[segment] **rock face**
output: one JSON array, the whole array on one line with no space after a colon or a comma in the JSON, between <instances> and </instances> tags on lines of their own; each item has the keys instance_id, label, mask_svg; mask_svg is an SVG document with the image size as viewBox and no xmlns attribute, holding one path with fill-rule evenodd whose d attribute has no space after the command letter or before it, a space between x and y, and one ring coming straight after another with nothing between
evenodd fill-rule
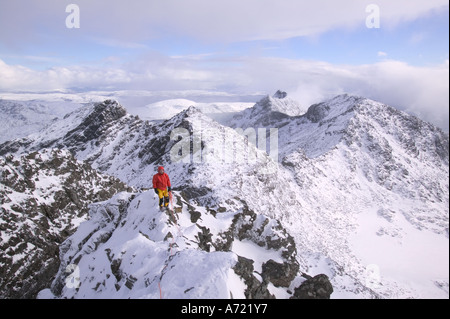
<instances>
[{"instance_id":1,"label":"rock face","mask_svg":"<svg viewBox=\"0 0 450 319\"><path fill-rule=\"evenodd\" d=\"M110 101L89 105L53 123L39 134L0 145L0 154L26 154L49 146L70 150L78 160L85 161L101 172L115 176L130 185L149 188L156 166L163 165L169 173L187 221L186 226L190 231L190 246L195 242L196 251L184 251L179 261L195 256L208 261L214 251L224 253L216 255L226 269L235 266L239 279L248 282L246 296L275 296L274 287L286 292L299 284L298 278L291 280L298 268L288 257L271 251L278 240L265 238L262 226L268 218L271 230L278 227L272 220L277 220L292 237L299 252L296 260L303 272L329 273L335 294L352 295L358 298L423 296L410 283L427 276L429 295L449 295L442 288L448 283L448 270L441 266L438 277L422 270L431 268L424 264L431 260L437 265L447 265L448 249L431 250L412 244L420 237L438 247L448 247L448 224L449 188L448 184L449 150L448 134L428 123L381 103L360 97L342 95L312 106L305 114L292 116L282 110L294 106L283 92L265 97L253 107L240 113L226 126L221 125L193 107L159 123L149 123L129 114L116 102ZM423 276L405 279L394 273L385 275L383 283L373 289L364 260L375 259L386 264L384 269L393 269L392 261L375 254L384 250L401 255L401 260L414 260ZM112 277L128 278L127 286L142 284L140 276L124 270L125 260L113 246L107 257L114 261ZM227 223L213 228L205 219L225 217ZM175 230L163 234L166 239L177 238ZM252 252L257 251L267 257L262 260ZM76 194L68 189L69 196L76 202ZM195 289L185 288L192 297ZM52 216L53 212L45 207L47 215ZM85 295L86 291L75 293L79 297ZM377 246L377 250L366 250L370 246ZM7 182L14 185L14 177Z\"/></svg>"},{"instance_id":2,"label":"rock face","mask_svg":"<svg viewBox=\"0 0 450 319\"><path fill-rule=\"evenodd\" d=\"M47 286L58 269L59 265L59 244L75 231L79 223L87 218L88 206L93 202L100 201L110 198L113 194L129 189L126 185L115 178L103 175L94 170L89 165L76 161L68 151L60 150L43 150L18 158L11 155L4 157L0 157L0 190L1 210L0 229L1 233L0 252L0 298L33 298L37 292Z\"/></svg>"},{"instance_id":3,"label":"rock face","mask_svg":"<svg viewBox=\"0 0 450 319\"><path fill-rule=\"evenodd\" d=\"M286 92L278 90L272 97L268 95L259 101L251 108L245 110L237 114L227 125L228 125L234 128L240 127L244 128L252 127L256 128L261 127L276 127L289 120L290 117L300 116L306 112L305 108L296 101L288 97Z\"/></svg>"},{"instance_id":4,"label":"rock face","mask_svg":"<svg viewBox=\"0 0 450 319\"><path fill-rule=\"evenodd\" d=\"M247 299L275 299L275 297L268 289L268 281L264 279L261 283L258 279L254 274L254 261L250 259L240 256L238 256L238 261L233 268L234 272L242 279L247 287L244 293Z\"/></svg>"},{"instance_id":5,"label":"rock face","mask_svg":"<svg viewBox=\"0 0 450 319\"><path fill-rule=\"evenodd\" d=\"M287 93L283 91L279 90L273 95L273 97L278 99L282 99L287 97Z\"/></svg>"},{"instance_id":6,"label":"rock face","mask_svg":"<svg viewBox=\"0 0 450 319\"><path fill-rule=\"evenodd\" d=\"M245 203L235 200L215 210L188 203L178 192L174 192L174 212L160 211L157 207L158 200L151 191L133 194L119 193L109 200L91 205L89 220L80 225L77 231L61 245L61 264L57 275L50 289L45 289L38 296L42 298L237 298L275 298L283 290L283 296L288 295L294 279L300 279L299 267L296 258L296 248L293 239L277 221L249 210ZM193 211L198 218L194 223L191 219Z\"/></svg>"},{"instance_id":7,"label":"rock face","mask_svg":"<svg viewBox=\"0 0 450 319\"><path fill-rule=\"evenodd\" d=\"M290 299L329 299L333 291L333 288L330 282L328 277L324 274L320 274L314 277L310 277L305 281L297 288L295 288L294 296Z\"/></svg>"},{"instance_id":8,"label":"rock face","mask_svg":"<svg viewBox=\"0 0 450 319\"><path fill-rule=\"evenodd\" d=\"M293 239L282 226L279 221L273 220L255 213L244 206L243 212L235 216L234 221L233 233L235 238L241 241L248 240L266 249L281 251L282 260L279 262L269 259L262 264L262 270L261 275L264 283L270 282L276 287L289 287L292 281L297 275L299 270L299 266L296 260L297 251Z\"/></svg>"}]
</instances>

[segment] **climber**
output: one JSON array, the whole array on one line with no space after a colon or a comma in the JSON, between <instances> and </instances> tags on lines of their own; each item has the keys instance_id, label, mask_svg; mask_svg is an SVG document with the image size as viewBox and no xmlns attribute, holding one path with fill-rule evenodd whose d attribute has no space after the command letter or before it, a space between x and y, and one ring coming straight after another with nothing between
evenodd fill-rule
<instances>
[{"instance_id":1,"label":"climber","mask_svg":"<svg viewBox=\"0 0 450 319\"><path fill-rule=\"evenodd\" d=\"M165 167L159 166L158 169L158 173L153 176L153 187L156 194L158 195L159 199L159 204L161 211L163 208L163 206L167 208L169 204L169 192L171 192L171 185L170 180L168 174L165 173L164 168Z\"/></svg>"}]
</instances>

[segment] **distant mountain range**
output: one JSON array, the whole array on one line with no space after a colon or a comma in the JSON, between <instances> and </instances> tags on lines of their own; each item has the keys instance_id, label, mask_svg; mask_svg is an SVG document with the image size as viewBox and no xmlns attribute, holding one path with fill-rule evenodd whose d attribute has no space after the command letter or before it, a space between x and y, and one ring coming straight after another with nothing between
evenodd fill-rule
<instances>
[{"instance_id":1,"label":"distant mountain range","mask_svg":"<svg viewBox=\"0 0 450 319\"><path fill-rule=\"evenodd\" d=\"M40 296L93 297L92 286L103 297L159 297L158 281L174 287L180 274L176 270L161 274L147 269L153 261L157 270L170 264L177 269L176 259L184 263L192 262L191 258L204 258L206 264L233 272L227 277L209 270L217 297L250 296L289 298L307 278L322 274L329 278L334 290L332 298L448 298L449 136L439 128L387 105L361 97L342 95L304 109L280 90L274 95L265 97L253 106L216 121L195 107L186 108L166 121L148 122L128 113L124 107L112 100L86 105L53 122L38 132L0 145L0 155L5 158L38 152L55 152L47 149L66 149L79 161L136 189L151 188L151 179L157 166L164 165L172 180L176 206L181 209L178 226L191 235L175 237L179 255L170 259L160 251L171 242L163 235L175 232L176 226L153 208L155 204L151 192L123 194L106 202L91 205L90 219L61 246L61 264L56 278ZM263 223L279 224L280 231L290 237L296 252L280 260L283 248L271 248L267 237L259 244L253 235L236 239L239 231L229 227L232 220L245 211ZM186 295L177 292L167 297L207 297L202 292L208 284L192 275L180 287ZM81 286L89 289L65 290L62 284L67 276L65 269L70 263L79 266ZM254 244L264 247L270 258L258 263L248 246ZM136 237L139 233L144 246L154 247L139 258L141 268L131 266L141 251ZM290 278L285 284L270 279L270 265L274 265L273 272L285 271L281 277ZM234 244L225 248L219 245L221 234L232 232ZM159 221L155 230L124 225L152 224L152 218ZM253 261L253 271L235 270L246 263L243 258ZM131 250L118 251L111 241L116 235L118 248L130 244ZM149 215L142 216L147 208L133 208L140 202L149 206ZM192 221L193 211L199 212L202 220ZM106 259L97 268L95 260L101 257ZM120 207L120 202L125 203L123 209L106 209L111 206ZM260 237L265 230L254 224ZM82 248L90 239L94 241L88 248ZM210 236L206 246L201 238ZM2 179L2 188L10 187ZM99 212L106 210L109 219ZM262 290L254 290L256 283ZM220 251L226 254L210 255ZM270 232L279 233L272 227Z\"/></svg>"}]
</instances>

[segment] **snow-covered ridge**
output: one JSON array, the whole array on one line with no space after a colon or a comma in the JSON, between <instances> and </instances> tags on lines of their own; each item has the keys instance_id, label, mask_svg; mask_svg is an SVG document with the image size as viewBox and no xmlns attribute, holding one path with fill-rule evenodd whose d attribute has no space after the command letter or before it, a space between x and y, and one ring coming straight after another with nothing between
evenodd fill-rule
<instances>
[{"instance_id":1,"label":"snow-covered ridge","mask_svg":"<svg viewBox=\"0 0 450 319\"><path fill-rule=\"evenodd\" d=\"M36 132L42 129L53 122L57 118L61 118L66 114L81 106L81 104L71 103L51 103L44 101L23 101L5 100L0 98L0 143L17 138L20 138Z\"/></svg>"},{"instance_id":2,"label":"snow-covered ridge","mask_svg":"<svg viewBox=\"0 0 450 319\"><path fill-rule=\"evenodd\" d=\"M42 150L19 158L11 155L0 157L0 188L1 208L0 231L0 263L2 270L2 276L0 282L0 298L29 298L35 296L39 290L46 286L48 281L56 272L59 265L58 246L66 237L73 233L81 222L86 219L89 205L93 202L107 199L117 192L127 190L127 186L118 180L109 176L103 175L94 170L85 163L78 162L67 150Z\"/></svg>"},{"instance_id":3,"label":"snow-covered ridge","mask_svg":"<svg viewBox=\"0 0 450 319\"><path fill-rule=\"evenodd\" d=\"M253 117L243 116L232 127L278 128L278 162L249 143L240 144L247 139L231 128L214 121L194 106L161 123L149 123L125 112L115 102L100 103L107 113L111 106L114 112L98 122L94 116L86 122L92 108L79 118L74 114L48 127L49 139L41 136L0 145L0 153L28 151L30 147L38 149L47 145L70 149L78 159L85 160L99 170L116 176L134 186L149 187L156 166L163 164L171 177L175 191L179 191L189 205L217 210L231 200L238 198L246 203L249 209L273 219L278 219L294 239L298 252L297 261L301 269L313 275L324 273L330 277L337 297L365 298L378 297L448 297L448 234L448 213L449 197L448 174L448 135L431 125L387 105L360 97L342 95L312 106L304 115L292 116L258 105L244 112L256 112ZM396 256L415 267L396 269L396 259L384 256ZM250 151L257 155L257 162L235 160ZM428 246L411 245L420 237ZM269 175L264 169L271 165L278 168ZM373 278L374 264L379 273Z\"/></svg>"},{"instance_id":4,"label":"snow-covered ridge","mask_svg":"<svg viewBox=\"0 0 450 319\"><path fill-rule=\"evenodd\" d=\"M144 120L157 121L167 120L190 106L196 106L204 113L216 119L228 118L234 114L252 106L255 102L247 102L260 97L260 95L239 97L225 94L211 94L211 92L197 91L173 91L169 92L131 91L117 91L113 92L99 91L74 93L61 91L55 92L29 93L25 92L19 93L0 93L0 112L2 116L0 120L0 143L18 138L22 138L30 134L35 133L48 125L56 118L61 119L64 115L84 106L102 102L109 99L117 100L122 104L127 106L128 111Z\"/></svg>"},{"instance_id":5,"label":"snow-covered ridge","mask_svg":"<svg viewBox=\"0 0 450 319\"><path fill-rule=\"evenodd\" d=\"M272 96L268 95L256 103L256 106L274 112L278 112L283 113L289 116L298 116L304 114L306 110L304 106L302 106L299 102L295 100L290 98L286 92L279 90Z\"/></svg>"},{"instance_id":6,"label":"snow-covered ridge","mask_svg":"<svg viewBox=\"0 0 450 319\"><path fill-rule=\"evenodd\" d=\"M254 103L244 102L214 102L210 103L202 102L198 102L186 99L169 99L167 100L159 101L147 105L139 110L139 115L142 119L151 121L160 120L166 120L187 109L192 106L197 108L203 112L201 113L207 114L212 117L217 117L230 116L227 114L233 114L241 111L254 105Z\"/></svg>"},{"instance_id":7,"label":"snow-covered ridge","mask_svg":"<svg viewBox=\"0 0 450 319\"><path fill-rule=\"evenodd\" d=\"M272 96L267 95L256 103L253 107L245 109L233 116L233 118L220 122L226 125L235 128L239 127L243 128L254 127L269 127L280 126L287 118L292 117L299 116L305 113L305 108L296 101L288 97L286 92L283 92L279 90Z\"/></svg>"},{"instance_id":8,"label":"snow-covered ridge","mask_svg":"<svg viewBox=\"0 0 450 319\"><path fill-rule=\"evenodd\" d=\"M157 207L158 200L152 191L139 194L120 193L109 200L91 206L89 220L80 225L77 231L61 245L61 264L60 269L50 289L42 290L40 298L186 298L289 298L296 287L305 281L296 261L295 243L278 221L250 211L238 201L234 201L216 211L190 204L175 191L174 196L174 212L160 211Z\"/></svg>"}]
</instances>

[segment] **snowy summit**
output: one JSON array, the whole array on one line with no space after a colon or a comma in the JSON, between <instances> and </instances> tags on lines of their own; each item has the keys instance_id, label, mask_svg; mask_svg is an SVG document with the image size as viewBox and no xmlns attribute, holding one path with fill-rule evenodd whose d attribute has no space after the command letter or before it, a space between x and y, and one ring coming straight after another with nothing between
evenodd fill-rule
<instances>
[{"instance_id":1,"label":"snowy summit","mask_svg":"<svg viewBox=\"0 0 450 319\"><path fill-rule=\"evenodd\" d=\"M448 298L448 278L449 136L439 128L385 104L362 97L343 94L304 109L281 90L244 110L235 110L234 115L216 121L193 105L169 118L150 122L128 113L124 106L113 100L86 104L27 137L8 141L0 145L2 168L2 221L24 221L31 210L45 212L26 222L55 225L56 221L44 206L53 201L60 216L73 216L73 210L62 204L78 202L63 180L34 175L40 182L55 180L40 192L11 184L11 174L28 176L28 166L47 161L48 155L67 151L88 170L96 170L100 176L112 176L123 183L122 188L109 188L108 197L90 199L89 209L77 214L78 219L62 218L76 227L64 233L52 225L52 233L58 233L59 265L42 269L42 276L35 273L36 267L15 255L14 251L31 252L36 248L13 238L15 222L6 230L1 230L2 246L11 253L2 254L3 263L15 269L21 265L38 281L29 295L44 298ZM172 210L160 212L156 195L151 188L152 177L162 164L172 180ZM10 277L2 282L2 296L18 296L21 284ZM98 188L95 183L79 181L82 189ZM19 158L44 158L36 162L21 163ZM66 189L67 198L50 194L64 194L49 190ZM30 197L38 198L31 206Z\"/></svg>"}]
</instances>

